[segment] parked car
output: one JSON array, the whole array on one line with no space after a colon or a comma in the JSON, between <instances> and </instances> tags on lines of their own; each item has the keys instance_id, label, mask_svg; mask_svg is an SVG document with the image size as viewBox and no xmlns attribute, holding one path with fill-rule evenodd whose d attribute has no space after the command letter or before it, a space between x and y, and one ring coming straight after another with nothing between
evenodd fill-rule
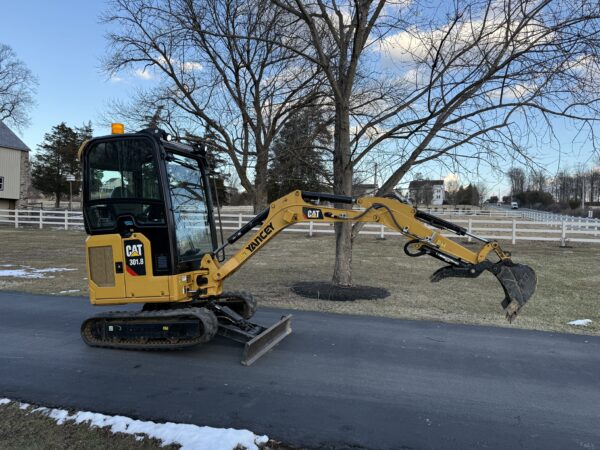
<instances>
[{"instance_id":1,"label":"parked car","mask_svg":"<svg viewBox=\"0 0 600 450\"><path fill-rule=\"evenodd\" d=\"M518 203L513 201L512 203L511 201L511 209L518 209L519 207Z\"/></svg>"}]
</instances>

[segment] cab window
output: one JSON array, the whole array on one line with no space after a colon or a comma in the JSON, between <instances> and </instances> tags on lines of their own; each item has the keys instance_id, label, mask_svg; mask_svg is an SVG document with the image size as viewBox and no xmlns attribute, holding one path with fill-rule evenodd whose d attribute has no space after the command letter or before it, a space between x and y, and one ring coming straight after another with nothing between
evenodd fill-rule
<instances>
[{"instance_id":1,"label":"cab window","mask_svg":"<svg viewBox=\"0 0 600 450\"><path fill-rule=\"evenodd\" d=\"M114 228L118 216L131 214L139 225L161 225L166 223L160 195L158 174L150 141L143 138L124 139L101 141L95 144L86 152L87 162L87 200L92 203L88 206L87 215L89 224L92 228L99 229ZM100 201L110 200L107 204Z\"/></svg>"},{"instance_id":2,"label":"cab window","mask_svg":"<svg viewBox=\"0 0 600 450\"><path fill-rule=\"evenodd\" d=\"M167 172L174 219L178 259L180 263L201 258L203 254L212 252L213 247L208 206L201 172L197 160L177 155L170 155L167 162Z\"/></svg>"}]
</instances>

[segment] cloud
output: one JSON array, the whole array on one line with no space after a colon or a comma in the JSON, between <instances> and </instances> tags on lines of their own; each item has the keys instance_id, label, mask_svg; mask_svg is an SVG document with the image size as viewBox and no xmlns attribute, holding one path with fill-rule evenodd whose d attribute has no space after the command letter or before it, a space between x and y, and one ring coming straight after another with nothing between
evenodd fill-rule
<instances>
[{"instance_id":1,"label":"cloud","mask_svg":"<svg viewBox=\"0 0 600 450\"><path fill-rule=\"evenodd\" d=\"M454 173L450 173L445 177L443 178L444 180L445 189L450 192L453 192L459 189L459 178L458 174Z\"/></svg>"},{"instance_id":2,"label":"cloud","mask_svg":"<svg viewBox=\"0 0 600 450\"><path fill-rule=\"evenodd\" d=\"M461 19L456 23L449 22L434 28L420 28L416 26L411 26L395 34L386 36L380 43L376 51L386 54L397 62L418 62L433 56L438 48L443 45L442 54L459 54L464 51L458 63L468 63L474 59L478 61L482 58L482 48L490 55L494 55L494 48L501 48L505 43L507 33L514 36L512 43L516 50L527 47L534 40L541 42L552 39L552 35L543 23L533 21L525 26L521 26L521 17L518 12L514 17L510 17L503 2L493 4L489 14L476 16L471 19L467 18ZM466 51L476 40L479 44Z\"/></svg>"},{"instance_id":3,"label":"cloud","mask_svg":"<svg viewBox=\"0 0 600 450\"><path fill-rule=\"evenodd\" d=\"M119 83L123 81L123 78L116 75L111 75L109 79L109 82L114 83Z\"/></svg>"},{"instance_id":4,"label":"cloud","mask_svg":"<svg viewBox=\"0 0 600 450\"><path fill-rule=\"evenodd\" d=\"M184 62L182 65L183 71L188 72L200 70L203 68L202 64L198 62L192 61L187 61L189 62Z\"/></svg>"},{"instance_id":5,"label":"cloud","mask_svg":"<svg viewBox=\"0 0 600 450\"><path fill-rule=\"evenodd\" d=\"M428 47L425 42L427 37L425 33L415 28L409 29L386 37L380 44L379 52L387 53L391 58L399 62L406 62L424 58L427 55Z\"/></svg>"},{"instance_id":6,"label":"cloud","mask_svg":"<svg viewBox=\"0 0 600 450\"><path fill-rule=\"evenodd\" d=\"M153 75L145 68L141 69L136 69L135 72L134 72L137 77L145 80L149 80L153 78Z\"/></svg>"}]
</instances>

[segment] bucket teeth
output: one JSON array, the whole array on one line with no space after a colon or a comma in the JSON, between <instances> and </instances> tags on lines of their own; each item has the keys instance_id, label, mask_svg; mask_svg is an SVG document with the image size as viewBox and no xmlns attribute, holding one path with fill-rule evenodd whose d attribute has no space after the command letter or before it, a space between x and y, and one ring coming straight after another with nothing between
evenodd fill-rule
<instances>
[{"instance_id":1,"label":"bucket teeth","mask_svg":"<svg viewBox=\"0 0 600 450\"><path fill-rule=\"evenodd\" d=\"M507 318L511 323L520 310L527 302L535 292L537 283L537 278L535 272L529 266L522 264L516 264L508 261L502 261L494 265L490 270L496 277L503 288L505 295L502 305L506 313Z\"/></svg>"}]
</instances>

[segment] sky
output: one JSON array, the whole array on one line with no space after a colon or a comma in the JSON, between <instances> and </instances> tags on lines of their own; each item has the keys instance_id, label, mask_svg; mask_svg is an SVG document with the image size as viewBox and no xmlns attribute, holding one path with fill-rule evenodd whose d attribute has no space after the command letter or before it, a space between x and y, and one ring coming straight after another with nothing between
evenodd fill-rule
<instances>
[{"instance_id":1,"label":"sky","mask_svg":"<svg viewBox=\"0 0 600 450\"><path fill-rule=\"evenodd\" d=\"M81 0L39 1L23 0L19 2L0 0L0 9L2 17L0 29L0 42L9 45L38 79L36 104L31 111L31 125L16 134L33 150L43 141L43 137L53 126L63 122L70 126L79 126L91 120L97 135L111 133L108 128L97 124L110 99L126 98L134 87L147 81L132 74L129 78L123 75L117 83L101 71L101 58L106 54L106 26L100 23L100 16L106 8L104 1L92 0Z\"/></svg>"},{"instance_id":2,"label":"sky","mask_svg":"<svg viewBox=\"0 0 600 450\"><path fill-rule=\"evenodd\" d=\"M44 134L50 131L53 126L63 122L70 126L79 126L91 120L95 135L109 134L110 130L102 121L102 115L109 116L108 105L111 100L128 98L136 88L146 86L154 81L149 79L149 74L141 72L124 74L112 79L101 70L101 61L107 52L107 25L101 23L100 16L109 7L103 0L62 0L57 2L25 0L14 2L0 0L2 19L0 30L0 42L11 46L18 56L31 70L39 81L35 106L32 110L30 126L17 133L33 151L43 140ZM562 124L557 128L562 150L546 148L533 150L539 154L539 163L553 173L559 168L573 168L579 163L591 164L594 160L589 146L583 145L576 139L574 131ZM508 188L508 180L500 174L486 171L479 175L488 185L489 195L505 195ZM415 170L430 178L443 178L449 175L455 176L450 169L433 165ZM477 175L459 174L459 183L478 181ZM506 170L511 167L508 160Z\"/></svg>"}]
</instances>

